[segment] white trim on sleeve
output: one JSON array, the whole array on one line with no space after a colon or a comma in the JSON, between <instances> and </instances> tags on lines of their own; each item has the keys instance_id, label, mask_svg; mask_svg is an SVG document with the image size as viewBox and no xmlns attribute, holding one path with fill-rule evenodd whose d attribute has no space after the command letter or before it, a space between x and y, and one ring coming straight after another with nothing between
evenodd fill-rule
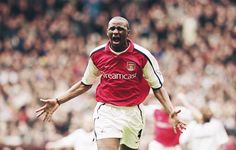
<instances>
[{"instance_id":1,"label":"white trim on sleeve","mask_svg":"<svg viewBox=\"0 0 236 150\"><path fill-rule=\"evenodd\" d=\"M149 84L151 88L156 89L161 88L163 84L164 80L162 75L159 69L158 64L157 65L156 63L154 68L148 60L144 68L143 69L143 73L144 77L147 81Z\"/></svg>"},{"instance_id":2,"label":"white trim on sleeve","mask_svg":"<svg viewBox=\"0 0 236 150\"><path fill-rule=\"evenodd\" d=\"M157 89L161 88L164 82L164 79L161 72L157 61L153 55L146 49L136 44L134 44L134 48L141 53L146 57L148 61L147 62L143 69L144 78L147 80L151 88L156 89Z\"/></svg>"}]
</instances>

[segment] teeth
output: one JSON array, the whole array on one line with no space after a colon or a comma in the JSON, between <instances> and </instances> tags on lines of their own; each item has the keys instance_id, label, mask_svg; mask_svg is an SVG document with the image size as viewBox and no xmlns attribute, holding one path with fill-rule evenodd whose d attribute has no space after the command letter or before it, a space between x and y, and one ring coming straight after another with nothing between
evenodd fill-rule
<instances>
[{"instance_id":1,"label":"teeth","mask_svg":"<svg viewBox=\"0 0 236 150\"><path fill-rule=\"evenodd\" d=\"M119 42L121 40L118 38L113 38L113 41Z\"/></svg>"}]
</instances>

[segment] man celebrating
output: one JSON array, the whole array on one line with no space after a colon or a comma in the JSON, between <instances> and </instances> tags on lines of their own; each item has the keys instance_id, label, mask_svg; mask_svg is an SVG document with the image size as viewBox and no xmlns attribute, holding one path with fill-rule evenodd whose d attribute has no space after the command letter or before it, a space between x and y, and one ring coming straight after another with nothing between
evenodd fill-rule
<instances>
[{"instance_id":1,"label":"man celebrating","mask_svg":"<svg viewBox=\"0 0 236 150\"><path fill-rule=\"evenodd\" d=\"M170 117L174 129L178 128L180 130L185 129L185 124L180 121L177 115L180 111L176 112L163 85L163 78L156 60L148 50L134 43L128 38L130 33L128 21L122 17L118 16L111 19L108 24L107 33L109 40L106 44L98 46L91 52L89 62L83 77L82 80L73 85L72 87L59 97L50 99L41 99L45 104L36 111L38 117L45 113L44 121L50 121L53 113L59 106L73 98L82 94L89 90L97 77L101 76L100 83L96 90L96 97L97 105L94 112L94 128L95 138L97 142L97 146L99 150L127 150L138 149L144 126L144 118L142 103L147 96L151 87L155 96L160 102Z\"/></svg>"}]
</instances>

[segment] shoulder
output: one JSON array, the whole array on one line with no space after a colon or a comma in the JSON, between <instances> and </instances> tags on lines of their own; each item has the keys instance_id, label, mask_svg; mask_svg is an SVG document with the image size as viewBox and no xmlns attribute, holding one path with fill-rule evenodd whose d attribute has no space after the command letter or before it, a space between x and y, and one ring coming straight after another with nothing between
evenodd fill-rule
<instances>
[{"instance_id":1,"label":"shoulder","mask_svg":"<svg viewBox=\"0 0 236 150\"><path fill-rule=\"evenodd\" d=\"M154 59L155 58L148 49L145 48L135 43L134 44L134 50L139 53L146 57L149 61Z\"/></svg>"},{"instance_id":2,"label":"shoulder","mask_svg":"<svg viewBox=\"0 0 236 150\"><path fill-rule=\"evenodd\" d=\"M90 52L90 56L91 56L96 53L102 51L100 50L104 50L106 46L106 44L101 44L103 45L98 46L95 48Z\"/></svg>"},{"instance_id":3,"label":"shoulder","mask_svg":"<svg viewBox=\"0 0 236 150\"><path fill-rule=\"evenodd\" d=\"M147 49L135 43L133 43L134 47L134 50L145 55L151 55L150 51Z\"/></svg>"},{"instance_id":4,"label":"shoulder","mask_svg":"<svg viewBox=\"0 0 236 150\"><path fill-rule=\"evenodd\" d=\"M224 128L224 126L223 122L218 119L214 118L213 117L210 121L210 123L219 128Z\"/></svg>"}]
</instances>

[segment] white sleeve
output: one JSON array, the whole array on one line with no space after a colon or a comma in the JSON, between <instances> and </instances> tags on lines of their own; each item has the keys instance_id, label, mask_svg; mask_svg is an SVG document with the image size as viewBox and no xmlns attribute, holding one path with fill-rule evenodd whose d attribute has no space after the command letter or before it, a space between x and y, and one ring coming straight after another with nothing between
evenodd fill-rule
<instances>
[{"instance_id":1,"label":"white sleeve","mask_svg":"<svg viewBox=\"0 0 236 150\"><path fill-rule=\"evenodd\" d=\"M179 140L180 144L184 146L185 144L185 147L187 143L191 142L192 138L192 136L191 136L194 129L195 127L196 129L197 123L196 121L192 121L187 125L186 130L185 129L181 135L180 134Z\"/></svg>"},{"instance_id":2,"label":"white sleeve","mask_svg":"<svg viewBox=\"0 0 236 150\"><path fill-rule=\"evenodd\" d=\"M86 69L83 78L82 76L82 81L81 79L82 83L83 83L87 85L91 85L95 82L96 78L100 75L100 72L97 67L96 67L91 59L92 58L90 58Z\"/></svg>"},{"instance_id":3,"label":"white sleeve","mask_svg":"<svg viewBox=\"0 0 236 150\"><path fill-rule=\"evenodd\" d=\"M81 133L81 129L78 129L68 135L58 140L53 142L49 142L46 144L46 148L49 149L60 149L73 148L76 143L76 142L78 139L79 138L80 138Z\"/></svg>"},{"instance_id":4,"label":"white sleeve","mask_svg":"<svg viewBox=\"0 0 236 150\"><path fill-rule=\"evenodd\" d=\"M157 61L154 56L149 57L149 59L143 69L144 78L146 79L149 84L151 88L156 89L157 89L161 88L164 81L163 77L159 68L158 62Z\"/></svg>"},{"instance_id":5,"label":"white sleeve","mask_svg":"<svg viewBox=\"0 0 236 150\"><path fill-rule=\"evenodd\" d=\"M227 143L229 138L227 133L225 129L223 124L219 121L216 121L215 125L216 124L218 123L218 130L216 131L218 131L216 136L217 142L219 145L222 145Z\"/></svg>"}]
</instances>

